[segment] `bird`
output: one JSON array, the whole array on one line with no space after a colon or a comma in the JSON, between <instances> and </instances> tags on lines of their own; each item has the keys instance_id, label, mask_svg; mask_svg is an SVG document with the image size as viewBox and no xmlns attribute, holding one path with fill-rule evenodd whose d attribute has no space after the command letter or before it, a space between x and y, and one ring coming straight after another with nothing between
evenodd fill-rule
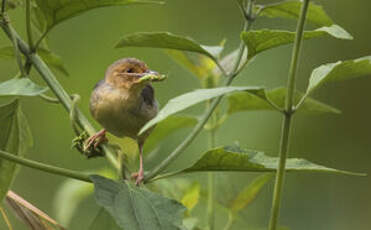
<instances>
[{"instance_id":1,"label":"bird","mask_svg":"<svg viewBox=\"0 0 371 230\"><path fill-rule=\"evenodd\" d=\"M156 116L158 112L158 103L155 97L155 91L150 82L163 80L162 75L155 71L150 70L145 62L131 57L118 60L108 67L103 80L99 81L94 88L90 98L90 111L93 117L104 128L87 139L86 144L86 149L93 145L95 149L103 140L106 140L105 134L108 132L118 137L130 137L136 141L139 149L139 172L132 174L132 178L136 181L136 185L140 185L143 181L144 177L143 160L143 146L146 139L150 134L153 129L152 128L140 135L137 134L145 124ZM149 78L144 77L150 75L155 77Z\"/></svg>"}]
</instances>

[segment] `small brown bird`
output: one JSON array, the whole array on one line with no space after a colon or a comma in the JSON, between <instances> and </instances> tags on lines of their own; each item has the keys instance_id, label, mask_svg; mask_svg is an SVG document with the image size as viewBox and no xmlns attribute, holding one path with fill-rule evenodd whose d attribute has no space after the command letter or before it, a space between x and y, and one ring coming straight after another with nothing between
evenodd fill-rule
<instances>
[{"instance_id":1,"label":"small brown bird","mask_svg":"<svg viewBox=\"0 0 371 230\"><path fill-rule=\"evenodd\" d=\"M105 133L107 131L118 137L130 137L137 141L140 156L139 171L131 176L136 180L137 186L141 183L144 177L143 164L143 145L151 130L147 131L138 137L138 133L143 126L150 120L155 117L158 111L158 105L154 95L154 90L150 83L153 81L159 81L165 79L156 72L150 70L144 62L134 58L124 58L115 62L107 69L104 79L98 82L91 96L90 103L90 110L93 117L105 128L89 138L86 145L87 148L92 145L96 148L101 141L105 139Z\"/></svg>"}]
</instances>

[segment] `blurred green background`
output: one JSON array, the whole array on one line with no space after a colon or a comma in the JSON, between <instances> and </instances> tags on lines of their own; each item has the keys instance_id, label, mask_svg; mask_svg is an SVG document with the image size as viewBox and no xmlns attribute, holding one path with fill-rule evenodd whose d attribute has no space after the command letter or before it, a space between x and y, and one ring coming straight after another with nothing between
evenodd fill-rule
<instances>
[{"instance_id":1,"label":"blurred green background","mask_svg":"<svg viewBox=\"0 0 371 230\"><path fill-rule=\"evenodd\" d=\"M142 48L114 49L114 45L121 36L134 32L145 31L167 31L192 37L203 44L216 45L226 37L226 54L238 45L242 19L234 1L220 0L168 0L165 6L150 6L112 7L93 10L65 22L53 29L48 38L50 48L62 57L69 72L69 78L57 73L59 80L69 93L79 93L82 98L80 106L92 121L88 111L88 100L94 84L103 77L106 67L119 58L133 56L143 60L153 69L169 75L168 81L155 85L158 101L163 105L172 97L200 87L197 79L169 58L162 50ZM371 78L364 77L350 81L329 85L316 92L314 97L342 110L342 115L296 116L294 120L291 145L291 156L302 157L326 166L371 174L371 103ZM369 177L301 173L288 175L286 181L280 223L296 230L369 230L371 225L371 185ZM300 89L304 89L311 70L324 63L364 56L371 54L371 31L368 24L371 2L363 0L354 1L340 0L318 0L336 23L342 26L354 36L354 41L341 41L327 38L305 41L300 65L298 85ZM30 123L34 138L34 146L27 157L40 161L77 170L92 170L107 166L104 159L87 160L79 153L71 148L71 141L74 137L67 114L61 106L46 103L38 98L23 98L24 110ZM218 145L239 142L241 146L263 150L274 155L278 148L281 116L277 113L263 112L237 113L227 121L218 134ZM285 85L292 46L286 46L261 54L236 80L233 85L262 85L271 88ZM57 209L53 202L58 187L64 178L22 167L12 189L54 217ZM252 228L267 226L270 209L273 184L269 184L255 202L241 214L241 219L232 229L247 229L240 227L242 223ZM246 173L218 173L220 195L233 194L250 182L255 175ZM91 197L78 208L69 229L85 229L97 212L98 208ZM193 160L208 147L205 132L187 150L174 165L184 164ZM255 23L254 28L268 27L294 29L295 21L261 18ZM181 141L188 130L183 130L168 139L161 147L159 160L164 157ZM16 60L0 61L1 81L7 80L17 73ZM21 35L25 35L23 10L17 10L9 15ZM4 34L0 33L0 46L11 45ZM190 177L204 182L205 174L196 174ZM23 224L17 223L15 229L26 229ZM41 82L37 74L33 71L33 80ZM221 215L217 226L223 223L226 217ZM146 164L147 169L157 164L153 161ZM4 223L0 219L0 229L6 229ZM199 107L194 112L200 113L203 108ZM262 0L257 3L268 3Z\"/></svg>"}]
</instances>

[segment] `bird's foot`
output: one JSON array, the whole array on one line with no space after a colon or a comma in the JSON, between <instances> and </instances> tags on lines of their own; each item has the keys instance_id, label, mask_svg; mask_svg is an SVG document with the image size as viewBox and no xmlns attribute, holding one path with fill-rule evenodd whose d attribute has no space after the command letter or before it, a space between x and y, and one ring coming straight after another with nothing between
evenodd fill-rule
<instances>
[{"instance_id":1,"label":"bird's foot","mask_svg":"<svg viewBox=\"0 0 371 230\"><path fill-rule=\"evenodd\" d=\"M102 130L91 136L87 139L84 145L84 152L86 152L91 148L93 147L94 151L101 143L108 141L105 135L106 131L104 128L103 130Z\"/></svg>"},{"instance_id":2,"label":"bird's foot","mask_svg":"<svg viewBox=\"0 0 371 230\"><path fill-rule=\"evenodd\" d=\"M136 186L138 186L143 182L144 178L144 172L143 170L139 170L138 172L132 174L131 177L133 179L135 179L136 183L135 181Z\"/></svg>"}]
</instances>

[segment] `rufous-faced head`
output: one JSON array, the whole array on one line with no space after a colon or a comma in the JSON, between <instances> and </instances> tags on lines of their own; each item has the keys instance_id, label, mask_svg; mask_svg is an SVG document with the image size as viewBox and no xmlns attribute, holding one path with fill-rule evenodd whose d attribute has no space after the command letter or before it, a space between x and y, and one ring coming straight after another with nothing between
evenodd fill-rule
<instances>
[{"instance_id":1,"label":"rufous-faced head","mask_svg":"<svg viewBox=\"0 0 371 230\"><path fill-rule=\"evenodd\" d=\"M125 58L117 61L112 64L107 70L105 76L105 81L115 87L121 88L130 89L134 86L137 86L142 83L139 79L148 74L158 75L158 73L150 70L144 62L139 60L135 58Z\"/></svg>"}]
</instances>

